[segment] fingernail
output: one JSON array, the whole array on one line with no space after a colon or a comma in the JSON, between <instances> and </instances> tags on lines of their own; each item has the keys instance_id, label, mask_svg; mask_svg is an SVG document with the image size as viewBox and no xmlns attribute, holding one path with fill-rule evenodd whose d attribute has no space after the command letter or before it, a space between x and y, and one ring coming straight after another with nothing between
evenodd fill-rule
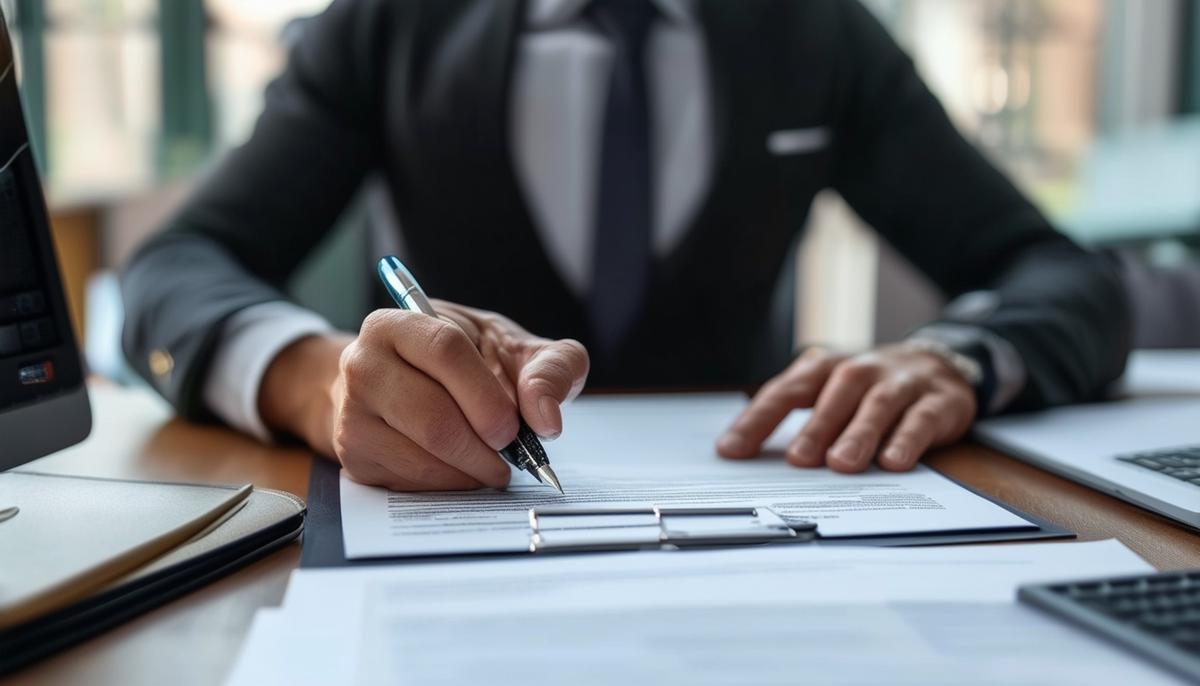
<instances>
[{"instance_id":1,"label":"fingernail","mask_svg":"<svg viewBox=\"0 0 1200 686\"><path fill-rule=\"evenodd\" d=\"M542 396L538 401L538 406L544 426L551 427L552 433L542 436L545 438L552 440L558 437L561 433L562 420L560 407L557 401L550 396Z\"/></svg>"},{"instance_id":2,"label":"fingernail","mask_svg":"<svg viewBox=\"0 0 1200 686\"><path fill-rule=\"evenodd\" d=\"M903 448L893 446L886 449L880 457L880 461L891 467L902 467L906 462L907 455Z\"/></svg>"},{"instance_id":3,"label":"fingernail","mask_svg":"<svg viewBox=\"0 0 1200 686\"><path fill-rule=\"evenodd\" d=\"M722 436L718 442L718 447L721 452L729 454L743 454L747 447L747 442L745 438L739 434L734 432L729 432Z\"/></svg>"},{"instance_id":4,"label":"fingernail","mask_svg":"<svg viewBox=\"0 0 1200 686\"><path fill-rule=\"evenodd\" d=\"M789 461L800 464L812 464L815 460L815 445L810 438L804 436L800 436L788 447L787 454Z\"/></svg>"},{"instance_id":5,"label":"fingernail","mask_svg":"<svg viewBox=\"0 0 1200 686\"><path fill-rule=\"evenodd\" d=\"M858 466L859 462L860 449L857 443L850 442L836 444L829 452L829 461L838 463L841 466L853 468Z\"/></svg>"}]
</instances>

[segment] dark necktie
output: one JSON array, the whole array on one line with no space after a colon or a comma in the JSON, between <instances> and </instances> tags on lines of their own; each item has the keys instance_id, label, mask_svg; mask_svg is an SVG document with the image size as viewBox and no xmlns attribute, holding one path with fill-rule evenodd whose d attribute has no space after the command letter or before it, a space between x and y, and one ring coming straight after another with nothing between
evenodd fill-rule
<instances>
[{"instance_id":1,"label":"dark necktie","mask_svg":"<svg viewBox=\"0 0 1200 686\"><path fill-rule=\"evenodd\" d=\"M589 313L599 360L610 363L641 310L646 295L651 261L651 226L652 196L650 127L645 58L646 35L657 13L650 0L594 0L589 11L594 23L609 37L614 49L611 83L604 116L596 221L594 229L593 270L589 301Z\"/></svg>"}]
</instances>

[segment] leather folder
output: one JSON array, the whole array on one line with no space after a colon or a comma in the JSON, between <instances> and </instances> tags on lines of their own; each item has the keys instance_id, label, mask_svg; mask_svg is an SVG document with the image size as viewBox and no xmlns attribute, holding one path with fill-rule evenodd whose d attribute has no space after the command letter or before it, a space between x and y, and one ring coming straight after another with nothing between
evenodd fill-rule
<instances>
[{"instance_id":1,"label":"leather folder","mask_svg":"<svg viewBox=\"0 0 1200 686\"><path fill-rule=\"evenodd\" d=\"M0 524L0 675L6 674L186 593L299 538L304 527L305 503L292 494L246 486L234 487L160 483L63 476L17 471L0 475L0 502L21 507L18 517Z\"/></svg>"}]
</instances>

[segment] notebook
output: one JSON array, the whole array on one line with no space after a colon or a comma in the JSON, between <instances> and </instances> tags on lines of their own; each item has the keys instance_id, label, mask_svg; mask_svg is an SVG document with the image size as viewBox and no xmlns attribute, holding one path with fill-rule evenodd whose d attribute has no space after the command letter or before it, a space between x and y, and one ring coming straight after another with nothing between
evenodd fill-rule
<instances>
[{"instance_id":1,"label":"notebook","mask_svg":"<svg viewBox=\"0 0 1200 686\"><path fill-rule=\"evenodd\" d=\"M0 475L0 501L21 507L19 516L0 525L0 675L10 671L180 595L269 552L301 535L305 504L291 494L242 486L213 486L74 477L19 471Z\"/></svg>"}]
</instances>

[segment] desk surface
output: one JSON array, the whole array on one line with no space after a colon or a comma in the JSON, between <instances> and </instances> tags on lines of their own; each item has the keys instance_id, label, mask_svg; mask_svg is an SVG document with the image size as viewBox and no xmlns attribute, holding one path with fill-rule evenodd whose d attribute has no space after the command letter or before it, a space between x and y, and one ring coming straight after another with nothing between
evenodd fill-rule
<instances>
[{"instance_id":1,"label":"desk surface","mask_svg":"<svg viewBox=\"0 0 1200 686\"><path fill-rule=\"evenodd\" d=\"M221 580L3 680L5 686L54 683L119 684L126 686L169 683L175 686L221 683L232 667L255 610L281 603L289 574L299 563L299 547L293 544ZM97 387L92 390L96 425L92 438L81 446L35 462L25 469L112 477L216 483L245 483L305 495L312 458L303 450L268 448L225 430L191 425L171 418L169 410L148 393ZM1116 537L1160 569L1200 568L1200 536L1163 518L975 445L963 445L940 451L925 461L934 468L1001 500L1078 532L1082 541Z\"/></svg>"}]
</instances>

